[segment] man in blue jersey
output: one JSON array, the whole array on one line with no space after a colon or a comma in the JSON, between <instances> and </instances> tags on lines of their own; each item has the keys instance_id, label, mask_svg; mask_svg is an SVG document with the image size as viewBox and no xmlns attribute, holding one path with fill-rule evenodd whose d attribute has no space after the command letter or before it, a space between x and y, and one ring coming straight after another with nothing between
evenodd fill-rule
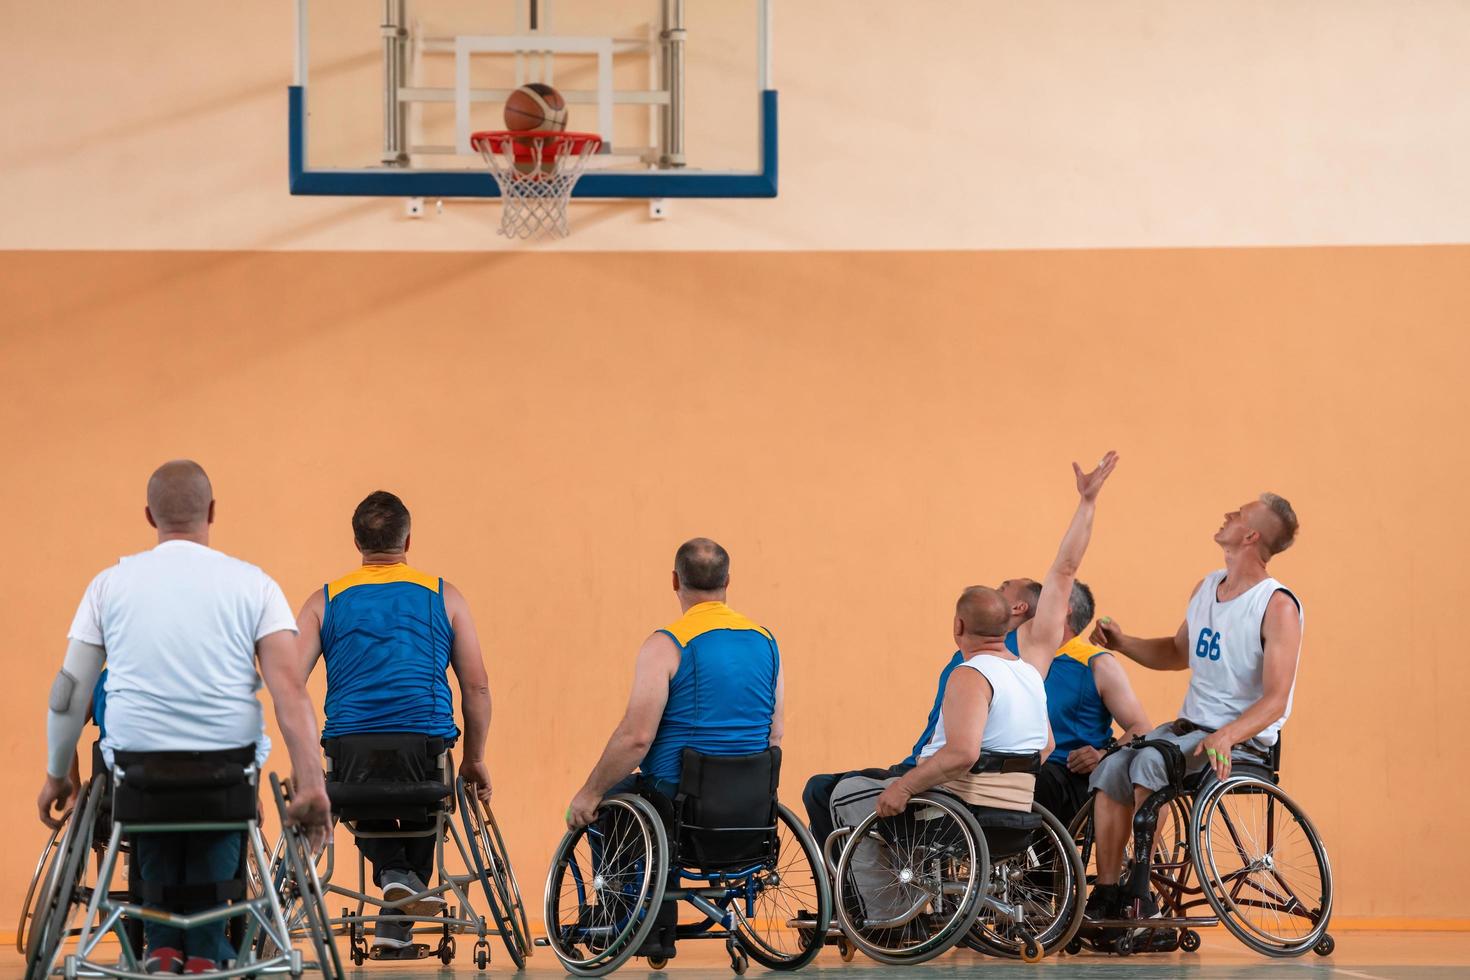
<instances>
[{"instance_id":1,"label":"man in blue jersey","mask_svg":"<svg viewBox=\"0 0 1470 980\"><path fill-rule=\"evenodd\" d=\"M1122 666L1110 652L1080 637L1093 618L1095 605L1090 587L1078 581L1073 586L1062 644L1045 679L1049 719L1056 745L1037 778L1036 801L1067 825L1089 797L1089 778L1111 738L1114 720L1124 729L1124 740L1150 731L1152 726ZM1013 637L1007 637L1008 648L1012 646Z\"/></svg>"},{"instance_id":2,"label":"man in blue jersey","mask_svg":"<svg viewBox=\"0 0 1470 980\"><path fill-rule=\"evenodd\" d=\"M304 677L309 675L319 657L325 660L327 675L323 744L341 736L368 733L411 733L425 735L452 746L459 737L447 671L453 669L459 684L465 729L458 770L482 800L490 799L491 781L484 754L491 714L490 692L476 629L465 596L443 579L417 570L407 564L412 517L402 501L391 493L376 490L360 503L351 519L354 537L362 566L310 595L297 618ZM406 838L358 838L358 847L373 865L374 880L386 901L401 901L426 890L432 876L435 841L432 835ZM375 928L374 947L391 951L410 945L412 923L379 922ZM433 824L424 821L360 820L356 829L373 833L429 830ZM400 915L434 915L446 904L439 896L427 896L395 908Z\"/></svg>"},{"instance_id":3,"label":"man in blue jersey","mask_svg":"<svg viewBox=\"0 0 1470 980\"><path fill-rule=\"evenodd\" d=\"M953 671L966 660L963 652L956 650L939 675L936 695L924 728L906 759L890 767L817 774L809 778L803 792L803 801L808 817L809 826L818 844L824 842L834 829L831 811L832 791L842 779L855 775L879 779L902 775L917 765L919 755L932 739L939 721L947 685ZM1042 587L1038 581L1023 577L1004 580L997 591L1003 596L1009 608L1006 642L1009 650L1016 654L1015 631L1035 615Z\"/></svg>"},{"instance_id":4,"label":"man in blue jersey","mask_svg":"<svg viewBox=\"0 0 1470 980\"><path fill-rule=\"evenodd\" d=\"M609 739L601 757L565 812L569 829L592 824L601 801L610 794L642 788L672 799L679 783L683 748L690 747L707 755L747 755L780 745L783 732L784 683L778 646L770 632L726 605L730 558L725 549L708 538L695 538L679 546L671 579L683 616L646 638L635 662L633 688L623 717ZM665 903L641 955L673 956L673 928L677 920L677 904Z\"/></svg>"}]
</instances>

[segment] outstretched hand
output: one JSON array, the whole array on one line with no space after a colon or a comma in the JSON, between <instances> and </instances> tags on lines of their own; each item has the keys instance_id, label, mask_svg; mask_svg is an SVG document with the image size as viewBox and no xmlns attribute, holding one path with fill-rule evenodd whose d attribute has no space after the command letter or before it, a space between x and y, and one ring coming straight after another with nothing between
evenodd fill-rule
<instances>
[{"instance_id":1,"label":"outstretched hand","mask_svg":"<svg viewBox=\"0 0 1470 980\"><path fill-rule=\"evenodd\" d=\"M1084 473L1077 463L1072 464L1079 494L1086 502L1095 500L1103 485L1113 471L1119 459L1117 452L1110 450L1103 457L1096 468L1089 473Z\"/></svg>"}]
</instances>

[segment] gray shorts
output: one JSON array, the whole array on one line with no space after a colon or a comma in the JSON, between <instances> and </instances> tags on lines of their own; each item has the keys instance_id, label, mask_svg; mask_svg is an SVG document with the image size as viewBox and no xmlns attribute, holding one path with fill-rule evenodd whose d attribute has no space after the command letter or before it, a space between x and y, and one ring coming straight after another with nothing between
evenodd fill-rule
<instances>
[{"instance_id":1,"label":"gray shorts","mask_svg":"<svg viewBox=\"0 0 1470 980\"><path fill-rule=\"evenodd\" d=\"M1123 748L1105 757L1092 774L1088 789L1100 791L1120 803L1133 805L1135 785L1153 791L1164 788L1168 783L1168 772L1162 753L1156 750ZM1167 741L1179 746L1184 756L1186 776L1208 766L1209 760L1205 754L1194 755L1194 750L1211 733L1201 730L1182 735L1175 734L1172 721L1153 729L1146 737L1151 740ZM1262 755L1246 748L1252 743L1246 743L1232 751L1232 763L1262 765ZM1205 778L1202 788L1217 778L1212 771Z\"/></svg>"}]
</instances>

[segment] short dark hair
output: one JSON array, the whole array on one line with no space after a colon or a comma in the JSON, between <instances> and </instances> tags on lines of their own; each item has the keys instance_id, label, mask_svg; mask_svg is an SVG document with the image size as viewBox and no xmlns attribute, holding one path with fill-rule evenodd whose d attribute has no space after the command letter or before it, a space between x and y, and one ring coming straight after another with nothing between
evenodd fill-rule
<instances>
[{"instance_id":1,"label":"short dark hair","mask_svg":"<svg viewBox=\"0 0 1470 980\"><path fill-rule=\"evenodd\" d=\"M411 526L410 513L399 497L386 491L379 490L370 494L357 506L352 519L354 537L359 549L364 552L393 552L401 550L405 547Z\"/></svg>"},{"instance_id":2,"label":"short dark hair","mask_svg":"<svg viewBox=\"0 0 1470 980\"><path fill-rule=\"evenodd\" d=\"M675 555L675 570L682 588L699 592L712 592L727 588L729 580L729 556L727 551L715 541L707 538L694 538L681 545Z\"/></svg>"},{"instance_id":3,"label":"short dark hair","mask_svg":"<svg viewBox=\"0 0 1470 980\"><path fill-rule=\"evenodd\" d=\"M1299 520L1290 502L1275 493L1266 492L1259 498L1275 516L1281 527L1280 533L1271 536L1266 545L1269 555L1273 556L1289 548L1294 542L1299 530Z\"/></svg>"},{"instance_id":4,"label":"short dark hair","mask_svg":"<svg viewBox=\"0 0 1470 980\"><path fill-rule=\"evenodd\" d=\"M1095 605L1093 593L1087 585L1080 581L1074 581L1069 600L1068 624L1072 632L1080 635L1094 617L1095 611Z\"/></svg>"},{"instance_id":5,"label":"short dark hair","mask_svg":"<svg viewBox=\"0 0 1470 980\"><path fill-rule=\"evenodd\" d=\"M1036 614L1042 589L1042 584L1034 580L1029 580L1020 588L1028 607L1027 620Z\"/></svg>"}]
</instances>

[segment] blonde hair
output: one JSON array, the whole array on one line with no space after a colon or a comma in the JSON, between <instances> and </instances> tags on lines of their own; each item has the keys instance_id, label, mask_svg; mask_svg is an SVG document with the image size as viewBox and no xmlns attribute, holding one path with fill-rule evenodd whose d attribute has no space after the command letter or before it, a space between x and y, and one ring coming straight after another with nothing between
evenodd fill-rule
<instances>
[{"instance_id":1,"label":"blonde hair","mask_svg":"<svg viewBox=\"0 0 1470 980\"><path fill-rule=\"evenodd\" d=\"M1282 527L1280 534L1272 535L1266 543L1269 552L1272 557L1286 550L1294 543L1299 529L1299 520L1290 502L1284 498L1274 493L1267 492L1262 494L1259 499L1276 517L1280 522Z\"/></svg>"}]
</instances>

